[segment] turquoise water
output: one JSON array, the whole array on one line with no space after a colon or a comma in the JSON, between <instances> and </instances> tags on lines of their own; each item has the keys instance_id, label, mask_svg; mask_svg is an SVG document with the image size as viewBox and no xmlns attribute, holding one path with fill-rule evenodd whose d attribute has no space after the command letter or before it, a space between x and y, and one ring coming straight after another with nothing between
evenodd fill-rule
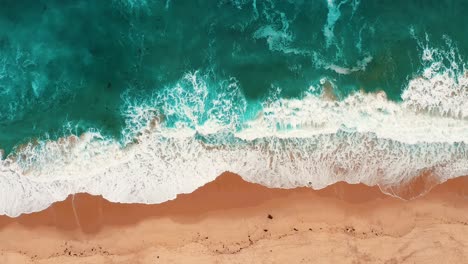
<instances>
[{"instance_id":1,"label":"turquoise water","mask_svg":"<svg viewBox=\"0 0 468 264\"><path fill-rule=\"evenodd\" d=\"M107 1L63 0L3 0L0 9L0 149L4 150L0 164L0 214L15 215L41 210L72 193L87 192L118 202L158 203L173 199L177 194L191 192L225 171L236 172L246 180L272 187L289 188L303 186L319 189L338 181L379 185L387 194L400 195L399 187L430 171L439 182L468 174L468 76L466 70L468 51L468 1L444 0L391 1L339 0L264 1L258 0L181 1L171 0L111 0Z\"/></svg>"},{"instance_id":2,"label":"turquoise water","mask_svg":"<svg viewBox=\"0 0 468 264\"><path fill-rule=\"evenodd\" d=\"M212 80L235 78L243 94L250 102L265 98L274 87L281 87L283 97L297 97L322 78L333 80L336 94L342 99L355 90L385 91L390 99L397 101L411 78L418 76L424 68L421 44L443 50L456 49L460 61L465 61L468 53L468 28L464 26L468 5L465 1L360 1L186 1L124 0L102 1L20 1L6 0L0 9L0 60L2 64L0 78L0 146L8 152L16 145L40 136L62 134L65 123L71 123L76 134L95 127L106 134L118 138L125 122L121 114L124 96L145 97L168 86L173 86L187 72L200 71L211 76ZM349 74L340 74L329 68L333 65L348 69Z\"/></svg>"}]
</instances>

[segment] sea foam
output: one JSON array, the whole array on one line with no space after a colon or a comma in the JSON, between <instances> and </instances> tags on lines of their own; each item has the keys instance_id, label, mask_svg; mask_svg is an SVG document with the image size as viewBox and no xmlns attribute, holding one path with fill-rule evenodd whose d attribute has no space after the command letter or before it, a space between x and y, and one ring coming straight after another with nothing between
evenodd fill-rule
<instances>
[{"instance_id":1,"label":"sea foam","mask_svg":"<svg viewBox=\"0 0 468 264\"><path fill-rule=\"evenodd\" d=\"M429 171L438 183L468 173L468 121L462 113L453 110L435 115L426 106L442 94L451 94L451 90L445 90L440 93L422 93L416 97L417 91L424 90L416 80L411 81L402 103L390 102L383 93L368 93L358 92L340 101L333 100L323 94L317 95L311 92L298 99L286 99L273 96L260 103L254 114L248 113L247 101L242 95L235 79L213 82L208 77L197 72L186 75L174 86L155 93L153 97L142 100L126 100L121 112L128 121L121 140L104 137L99 131L91 131L78 136L72 135L56 140L38 140L19 147L0 162L0 214L13 216L42 210L54 202L64 200L68 195L83 192L102 196L110 201L129 203L160 203L174 198L181 193L188 193L213 180L225 170L240 174L245 180L262 184L269 187L292 188L304 185L318 190L339 181L377 185L385 192L399 197L398 187L407 184ZM461 96L453 96L453 100L465 100L467 91L461 88ZM455 84L439 86L444 89L458 89ZM453 102L453 106L461 106L464 102ZM463 84L465 76L456 81ZM434 82L431 76L427 81Z\"/></svg>"}]
</instances>

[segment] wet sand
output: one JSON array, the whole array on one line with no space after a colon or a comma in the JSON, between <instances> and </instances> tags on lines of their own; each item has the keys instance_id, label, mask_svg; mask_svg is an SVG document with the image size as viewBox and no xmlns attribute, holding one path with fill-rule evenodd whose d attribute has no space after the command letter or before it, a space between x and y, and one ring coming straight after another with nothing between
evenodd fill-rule
<instances>
[{"instance_id":1,"label":"wet sand","mask_svg":"<svg viewBox=\"0 0 468 264\"><path fill-rule=\"evenodd\" d=\"M127 204L110 203L101 197L84 194L78 194L43 211L14 218L0 216L0 263L228 263L438 263L464 263L468 257L468 176L460 177L436 186L426 195L410 201L406 201L382 194L378 187L338 183L318 191L306 188L286 189L270 189L260 185L245 182L237 175L226 173L190 194L179 195L177 199L157 205ZM411 198L431 181L424 180L415 183L409 188L397 191Z\"/></svg>"}]
</instances>

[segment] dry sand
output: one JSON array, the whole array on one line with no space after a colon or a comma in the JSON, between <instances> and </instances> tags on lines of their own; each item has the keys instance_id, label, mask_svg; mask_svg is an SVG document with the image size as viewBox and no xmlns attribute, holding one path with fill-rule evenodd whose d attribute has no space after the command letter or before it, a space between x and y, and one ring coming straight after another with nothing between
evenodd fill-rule
<instances>
[{"instance_id":1,"label":"dry sand","mask_svg":"<svg viewBox=\"0 0 468 264\"><path fill-rule=\"evenodd\" d=\"M437 186L426 196L410 201L405 201L382 194L377 187L338 183L319 191L303 188L289 190L271 189L244 181L234 174L225 173L213 182L202 187L191 194L181 195L176 199L159 205L115 204L95 196L79 194L57 203L46 210L12 219L4 216L0 216L0 263L221 263L446 263L468 263L468 177L460 177Z\"/></svg>"}]
</instances>

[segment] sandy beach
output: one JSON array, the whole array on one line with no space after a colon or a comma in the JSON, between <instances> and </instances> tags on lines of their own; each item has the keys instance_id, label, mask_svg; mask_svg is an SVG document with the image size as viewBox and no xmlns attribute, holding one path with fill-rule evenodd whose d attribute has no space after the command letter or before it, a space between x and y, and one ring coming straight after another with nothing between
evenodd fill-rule
<instances>
[{"instance_id":1,"label":"sandy beach","mask_svg":"<svg viewBox=\"0 0 468 264\"><path fill-rule=\"evenodd\" d=\"M468 253L468 177L461 177L436 186L427 195L410 201L406 201L382 194L378 187L338 183L321 190L316 191L306 188L286 189L270 189L263 186L246 182L236 175L225 173L214 181L189 194L179 195L177 199L159 205L123 204L111 203L101 197L84 194L78 194L64 201L56 203L44 211L14 218L0 216L0 263L196 263L410 263L466 263Z\"/></svg>"}]
</instances>

